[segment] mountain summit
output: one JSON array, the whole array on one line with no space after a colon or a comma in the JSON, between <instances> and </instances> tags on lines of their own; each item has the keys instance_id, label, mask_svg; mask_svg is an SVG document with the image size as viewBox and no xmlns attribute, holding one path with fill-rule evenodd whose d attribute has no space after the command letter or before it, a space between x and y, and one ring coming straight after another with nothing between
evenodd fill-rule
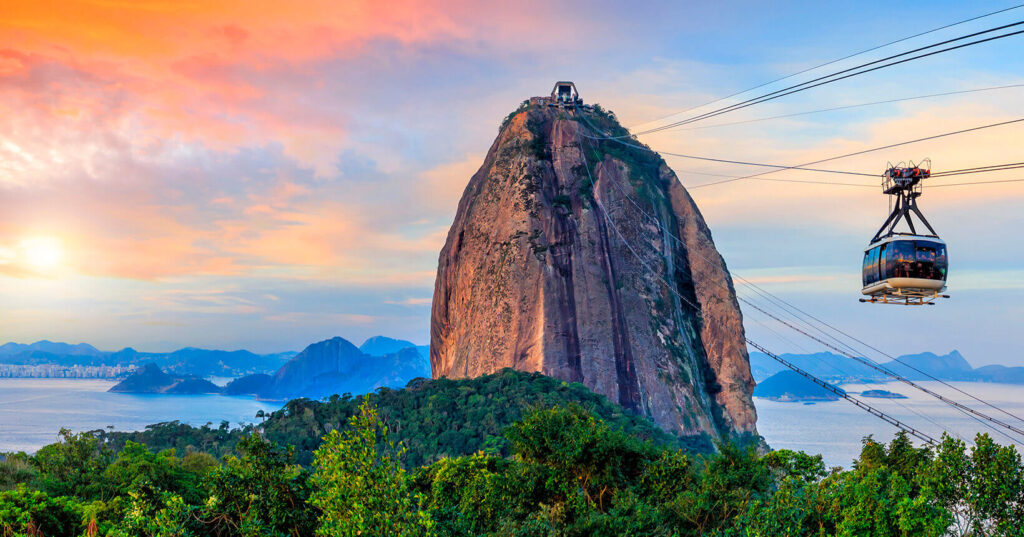
<instances>
[{"instance_id":1,"label":"mountain summit","mask_svg":"<svg viewBox=\"0 0 1024 537\"><path fill-rule=\"evenodd\" d=\"M599 132L625 133L612 114L599 108L554 107L541 97L526 101L505 120L479 171L469 180L439 259L432 309L430 355L433 377L473 377L511 367L581 383L626 407L651 417L662 427L684 434L708 433L714 438L755 432L756 413L751 398L753 387L740 312L729 275L697 206L661 158L632 140L587 139Z\"/></svg>"}]
</instances>

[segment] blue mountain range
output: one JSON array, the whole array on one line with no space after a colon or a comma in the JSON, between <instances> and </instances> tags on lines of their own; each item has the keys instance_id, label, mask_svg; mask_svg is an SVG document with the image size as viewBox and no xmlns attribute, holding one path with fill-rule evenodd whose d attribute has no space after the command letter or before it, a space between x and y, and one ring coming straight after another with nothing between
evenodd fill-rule
<instances>
[{"instance_id":1,"label":"blue mountain range","mask_svg":"<svg viewBox=\"0 0 1024 537\"><path fill-rule=\"evenodd\" d=\"M935 378L945 381L967 381L1024 384L1024 367L1012 367L1000 365L991 365L973 368L958 351L954 350L942 356L931 352L898 356L895 360L878 361L879 365L910 380L929 380ZM890 380L887 375L854 359L829 352L809 354L784 354L780 357L820 378L835 382L872 382ZM756 382L760 382L788 368L761 352L751 352L750 357L751 371Z\"/></svg>"},{"instance_id":2,"label":"blue mountain range","mask_svg":"<svg viewBox=\"0 0 1024 537\"><path fill-rule=\"evenodd\" d=\"M245 350L226 351L188 347L165 353L142 352L130 347L115 351L103 351L86 343L73 344L43 340L29 344L11 342L0 345L0 364L24 365L91 366L116 366L139 367L154 363L164 373L178 376L213 377L238 377L257 374L273 375L290 360L301 353L293 351L265 354L258 354ZM418 346L411 342L382 336L368 338L357 350L365 355L383 357L410 348L423 360L428 360L428 346ZM429 361L425 361L427 369L429 377Z\"/></svg>"}]
</instances>

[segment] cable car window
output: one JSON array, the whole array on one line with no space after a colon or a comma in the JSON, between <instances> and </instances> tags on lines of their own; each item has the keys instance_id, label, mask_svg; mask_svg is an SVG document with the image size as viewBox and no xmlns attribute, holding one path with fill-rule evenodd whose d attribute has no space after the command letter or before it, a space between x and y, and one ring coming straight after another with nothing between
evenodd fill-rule
<instances>
[{"instance_id":1,"label":"cable car window","mask_svg":"<svg viewBox=\"0 0 1024 537\"><path fill-rule=\"evenodd\" d=\"M878 274L879 248L877 247L870 250L869 257L869 263L866 275L867 284L878 282Z\"/></svg>"},{"instance_id":2,"label":"cable car window","mask_svg":"<svg viewBox=\"0 0 1024 537\"><path fill-rule=\"evenodd\" d=\"M869 272L869 268L871 264L871 255L874 250L869 250L865 252L862 264L862 285L866 286L870 283Z\"/></svg>"},{"instance_id":3,"label":"cable car window","mask_svg":"<svg viewBox=\"0 0 1024 537\"><path fill-rule=\"evenodd\" d=\"M941 243L932 241L915 241L916 257L915 267L919 273L918 277L936 280L945 280L948 266L948 262L945 245Z\"/></svg>"},{"instance_id":4,"label":"cable car window","mask_svg":"<svg viewBox=\"0 0 1024 537\"><path fill-rule=\"evenodd\" d=\"M865 286L874 282L872 267L873 264L876 260L875 255L878 249L870 249L865 252L862 267L862 284Z\"/></svg>"},{"instance_id":5,"label":"cable car window","mask_svg":"<svg viewBox=\"0 0 1024 537\"><path fill-rule=\"evenodd\" d=\"M876 255L875 274L876 281L886 279L885 257L889 244L887 243L880 246Z\"/></svg>"},{"instance_id":6,"label":"cable car window","mask_svg":"<svg viewBox=\"0 0 1024 537\"><path fill-rule=\"evenodd\" d=\"M911 265L914 261L916 255L914 242L910 241L894 241L887 244L888 247L885 253L884 278L901 278L911 277Z\"/></svg>"}]
</instances>

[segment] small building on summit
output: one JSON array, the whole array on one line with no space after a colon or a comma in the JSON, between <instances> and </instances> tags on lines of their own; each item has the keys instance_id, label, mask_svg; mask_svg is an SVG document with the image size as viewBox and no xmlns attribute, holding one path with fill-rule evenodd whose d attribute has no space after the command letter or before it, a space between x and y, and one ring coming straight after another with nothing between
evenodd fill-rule
<instances>
[{"instance_id":1,"label":"small building on summit","mask_svg":"<svg viewBox=\"0 0 1024 537\"><path fill-rule=\"evenodd\" d=\"M572 81L557 81L548 97L534 97L530 98L529 103L533 105L547 106L565 108L570 108L578 107L588 111L591 107L583 104L576 87Z\"/></svg>"},{"instance_id":2,"label":"small building on summit","mask_svg":"<svg viewBox=\"0 0 1024 537\"><path fill-rule=\"evenodd\" d=\"M557 81L551 93L551 99L554 104L578 104L582 102L579 98L579 95L574 83L570 81Z\"/></svg>"}]
</instances>

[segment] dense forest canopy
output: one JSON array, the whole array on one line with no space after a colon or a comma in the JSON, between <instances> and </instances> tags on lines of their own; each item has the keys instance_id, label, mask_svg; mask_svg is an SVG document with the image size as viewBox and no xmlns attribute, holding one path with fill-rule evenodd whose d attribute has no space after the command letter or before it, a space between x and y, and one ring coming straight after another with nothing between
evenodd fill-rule
<instances>
[{"instance_id":1,"label":"dense forest canopy","mask_svg":"<svg viewBox=\"0 0 1024 537\"><path fill-rule=\"evenodd\" d=\"M134 437L166 443L148 447L125 436L62 432L62 440L31 454L8 454L0 464L0 535L91 536L333 536L366 535L443 536L794 535L1021 535L1024 516L1024 468L1016 448L996 445L987 435L978 435L971 446L948 436L936 447L915 447L902 433L887 444L866 437L860 456L848 470L826 468L820 457L784 450L761 453L755 444L722 443L713 451L693 450L589 392L544 377L503 372L469 384L463 381L418 382L404 390L325 402L297 401L272 416L264 426L238 430L162 425ZM510 408L524 401L508 426L482 425L459 437L410 448L414 439L450 429L458 431L480 417L469 409L489 399ZM296 448L272 439L316 433L316 447ZM540 385L548 389L537 400L527 394ZM308 464L300 464L301 449L312 449ZM471 444L483 447L469 454L456 453ZM407 432L413 419L423 420L422 428ZM504 382L514 385L507 394L497 389Z\"/></svg>"},{"instance_id":2,"label":"dense forest canopy","mask_svg":"<svg viewBox=\"0 0 1024 537\"><path fill-rule=\"evenodd\" d=\"M95 431L95 435L116 451L128 441L143 443L155 451L174 447L180 456L195 450L220 456L230 454L241 439L257 430L271 442L295 447L298 462L304 465L312 464L314 450L320 445L323 436L334 429L343 428L364 401L380 409L380 418L388 425L394 439L407 448L404 464L415 467L447 457L470 454L483 450L489 453L508 455L508 444L501 432L531 409L578 404L602 419L641 439L698 452L712 452L713 444L706 435L680 438L663 431L646 418L631 413L578 383L569 383L539 374L506 369L497 373L470 379L415 379L403 390L380 389L374 393L356 397L346 394L319 401L296 399L289 401L282 409L267 415L262 424L232 429L229 425L194 427L175 422L152 425L144 431L132 433ZM750 442L758 439L740 438L739 442Z\"/></svg>"}]
</instances>

